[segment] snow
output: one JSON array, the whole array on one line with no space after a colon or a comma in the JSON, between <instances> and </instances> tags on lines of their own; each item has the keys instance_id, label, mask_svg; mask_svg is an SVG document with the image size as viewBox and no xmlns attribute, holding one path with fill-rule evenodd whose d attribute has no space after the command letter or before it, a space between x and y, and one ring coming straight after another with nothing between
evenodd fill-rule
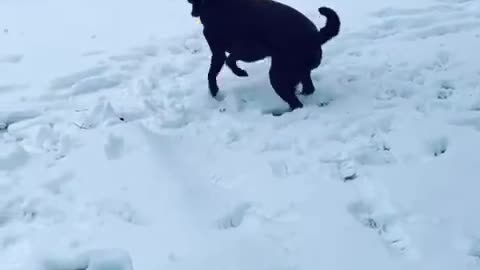
<instances>
[{"instance_id":1,"label":"snow","mask_svg":"<svg viewBox=\"0 0 480 270\"><path fill-rule=\"evenodd\" d=\"M471 0L376 1L350 2L324 1L320 4L337 9L343 23L340 35L324 46L324 63L312 74L317 90L312 97L301 97L306 108L275 118L270 113L287 107L269 86L268 73L269 59L252 64L240 63L251 76L239 79L226 69L218 76L222 100L210 99L205 81L211 55L197 21L191 17L187 1L146 0L118 1L2 0L0 4L0 256L1 270L97 270L216 269L478 269L480 265L479 133L480 129L480 57L475 49L480 47L480 2ZM317 12L320 2L312 0L282 0L307 14L319 27L325 22Z\"/></svg>"}]
</instances>

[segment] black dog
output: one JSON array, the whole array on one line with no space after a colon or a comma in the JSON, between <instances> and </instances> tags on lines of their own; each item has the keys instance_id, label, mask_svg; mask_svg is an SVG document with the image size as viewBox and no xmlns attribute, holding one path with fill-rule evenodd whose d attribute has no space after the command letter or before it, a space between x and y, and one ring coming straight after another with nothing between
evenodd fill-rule
<instances>
[{"instance_id":1,"label":"black dog","mask_svg":"<svg viewBox=\"0 0 480 270\"><path fill-rule=\"evenodd\" d=\"M237 61L251 62L255 62L263 59L268 56L268 49L261 45L260 44L250 43L243 41L236 41L228 51L229 54L226 59L225 63L231 70L234 74L240 77L247 77L248 73L244 70L238 67ZM309 95L314 93L315 89L309 72L307 77L301 81L303 88L301 94L305 95Z\"/></svg>"},{"instance_id":2,"label":"black dog","mask_svg":"<svg viewBox=\"0 0 480 270\"><path fill-rule=\"evenodd\" d=\"M212 53L211 63L208 75L210 94L215 97L219 90L216 78L225 63L238 76L245 76L249 75L235 64L237 60L249 62L257 61L268 56L272 57L272 62L269 73L271 85L279 96L289 104L291 110L303 107L295 93L295 88L299 83L303 84L303 94L311 94L315 91L311 76L311 71L320 65L322 57L322 45L339 34L340 20L335 11L326 7L319 8L319 12L327 18L326 26L319 30L309 19L298 11L284 4L270 0L188 0L192 5L191 16L200 18L204 27L203 33ZM231 53L227 59L226 52Z\"/></svg>"}]
</instances>

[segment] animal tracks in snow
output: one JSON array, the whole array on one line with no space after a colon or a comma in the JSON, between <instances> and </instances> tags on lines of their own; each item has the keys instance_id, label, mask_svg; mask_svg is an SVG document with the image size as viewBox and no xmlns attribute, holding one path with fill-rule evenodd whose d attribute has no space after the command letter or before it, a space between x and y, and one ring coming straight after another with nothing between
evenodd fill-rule
<instances>
[{"instance_id":1,"label":"animal tracks in snow","mask_svg":"<svg viewBox=\"0 0 480 270\"><path fill-rule=\"evenodd\" d=\"M50 88L53 90L69 89L64 93L55 93L60 96L63 95L67 96L93 93L105 89L110 89L119 86L122 82L128 78L128 76L118 73L106 75L105 73L109 70L109 66L98 66L100 67L93 68L78 72L62 77L60 77L52 81Z\"/></svg>"},{"instance_id":2,"label":"animal tracks in snow","mask_svg":"<svg viewBox=\"0 0 480 270\"><path fill-rule=\"evenodd\" d=\"M372 205L364 201L359 201L351 204L348 208L348 210L355 219L363 225L377 232L377 233L389 248L404 254L409 251L410 245L408 237L399 225L397 219L393 216L386 215L380 212Z\"/></svg>"},{"instance_id":3,"label":"animal tracks in snow","mask_svg":"<svg viewBox=\"0 0 480 270\"><path fill-rule=\"evenodd\" d=\"M479 8L475 7L476 3L472 2L472 9L468 8L467 2L458 2L456 6L442 4L418 9L410 8L403 9L393 8L389 8L383 9L372 14L380 19L380 23L370 27L368 32L369 38L380 39L390 37L397 36L404 40L419 39L424 39L437 36L441 36L449 34L455 34L461 32L480 28L479 15L475 10Z\"/></svg>"},{"instance_id":4,"label":"animal tracks in snow","mask_svg":"<svg viewBox=\"0 0 480 270\"><path fill-rule=\"evenodd\" d=\"M122 54L107 55L106 51L101 50L87 51L80 56L94 58L99 60L97 66L68 74L51 80L49 86L50 90L55 90L51 95L55 97L67 97L79 95L88 95L95 94L100 91L119 88L127 88L135 78L135 72L140 71L144 65L152 65L148 60L158 55L159 45L145 45L147 46L135 47ZM156 77L151 79L155 84L160 77ZM169 65L166 60L163 65ZM154 74L150 77L158 75Z\"/></svg>"},{"instance_id":5,"label":"animal tracks in snow","mask_svg":"<svg viewBox=\"0 0 480 270\"><path fill-rule=\"evenodd\" d=\"M238 205L222 218L219 220L218 225L220 229L233 229L239 227L242 223L250 208L251 208L251 204L249 203L244 203Z\"/></svg>"},{"instance_id":6,"label":"animal tracks in snow","mask_svg":"<svg viewBox=\"0 0 480 270\"><path fill-rule=\"evenodd\" d=\"M461 7L453 7L450 5L439 5L435 6L421 8L407 8L403 9L393 8L388 8L382 9L371 14L382 19L384 18L397 17L406 17L419 15L424 16L422 15L427 15L433 13L444 12L461 11L465 10Z\"/></svg>"},{"instance_id":7,"label":"animal tracks in snow","mask_svg":"<svg viewBox=\"0 0 480 270\"><path fill-rule=\"evenodd\" d=\"M447 43L419 53L427 57L409 56L423 40L444 35L473 30L479 27L474 0L451 5L440 4L418 9L384 9L374 14L375 25L356 35L345 35L347 41L366 46L348 46L340 41L326 54L326 63L312 75L318 86L317 94L305 98L305 109L279 117L262 116L262 108L282 108L268 82L268 67L254 70L253 64L246 67L252 75L247 79L236 78L227 71L219 76L224 99L216 101L209 97L205 80L210 58L208 47L198 34L160 44L152 44L112 54L107 51L88 51L81 55L83 61L98 60L97 65L50 80L49 91L69 98L56 113L56 118L48 121L42 117L51 111L36 110L14 115L0 114L0 136L14 146L0 154L0 179L0 191L8 193L7 183L14 182L25 167L53 153L57 159L48 162L48 171L58 166L64 170L38 180L38 196L10 196L6 199L0 198L0 210L8 208L7 215L0 217L0 226L20 221L35 225L40 221L78 220L82 229L95 231L97 223L107 229L121 227L144 233L157 245L156 239L171 243L173 252L186 261L191 258L182 245L182 237L195 254L198 250L189 233L223 250L222 237L238 237L259 245L266 234L287 249L293 265L316 258L303 251L312 250L321 255L321 248L331 249L330 242L314 241L315 236L331 224L334 237L344 229L353 229L363 236L356 244L365 246L383 241L385 248L403 255L421 248L400 211L394 192L382 192L390 178L374 181L372 174L421 160L430 165L450 159L458 148L457 138L448 133L434 132L428 120L455 107L455 99L466 86L457 76L447 76L461 61ZM446 126L454 128L468 127L480 130L480 122L473 103L468 117L452 119ZM138 122L151 124L163 134L144 144L144 138L133 141ZM136 258L144 256L140 247L120 237L110 240L92 232L92 244L126 244L138 250ZM265 207L267 212L278 213L278 218L257 214L253 206ZM1 84L0 89L13 93L21 84ZM15 242L14 236L0 238L0 245ZM310 230L300 231L305 220L312 222ZM93 268L84 263L72 266L81 270ZM202 237L204 227L214 227L206 238ZM348 245L358 240L347 238L339 244ZM90 169L84 164L97 165L106 167ZM350 49L344 54L338 53L338 47ZM478 254L476 246L472 245L471 256ZM56 123L58 119L69 124L65 127ZM57 205L65 205L69 211L60 210ZM177 139L162 141L163 135ZM285 204L293 206L282 214ZM300 251L295 251L295 246L306 247Z\"/></svg>"},{"instance_id":8,"label":"animal tracks in snow","mask_svg":"<svg viewBox=\"0 0 480 270\"><path fill-rule=\"evenodd\" d=\"M60 77L59 77L51 82L50 87L53 90L57 90L71 87L78 83L79 82L89 78L94 77L101 75L103 75L109 68L108 66L102 65L103 66L99 66L91 68L68 75Z\"/></svg>"},{"instance_id":9,"label":"animal tracks in snow","mask_svg":"<svg viewBox=\"0 0 480 270\"><path fill-rule=\"evenodd\" d=\"M103 89L108 89L116 87L120 85L126 76L119 74L113 74L113 75L98 77L92 77L86 78L76 83L72 86L71 93L75 95L96 92Z\"/></svg>"},{"instance_id":10,"label":"animal tracks in snow","mask_svg":"<svg viewBox=\"0 0 480 270\"><path fill-rule=\"evenodd\" d=\"M65 185L71 181L74 177L75 176L73 172L67 172L63 174L48 181L44 184L44 188L53 194L57 195L62 194L64 189Z\"/></svg>"},{"instance_id":11,"label":"animal tracks in snow","mask_svg":"<svg viewBox=\"0 0 480 270\"><path fill-rule=\"evenodd\" d=\"M444 136L441 136L427 141L427 146L428 150L432 155L436 157L444 154L447 152L448 144L449 146L449 141L448 137Z\"/></svg>"}]
</instances>

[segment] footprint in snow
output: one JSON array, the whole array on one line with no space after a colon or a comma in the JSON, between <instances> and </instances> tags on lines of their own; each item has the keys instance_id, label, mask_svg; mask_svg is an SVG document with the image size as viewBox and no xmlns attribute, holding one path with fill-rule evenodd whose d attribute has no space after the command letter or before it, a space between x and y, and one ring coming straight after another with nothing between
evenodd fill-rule
<instances>
[{"instance_id":1,"label":"footprint in snow","mask_svg":"<svg viewBox=\"0 0 480 270\"><path fill-rule=\"evenodd\" d=\"M342 160L337 163L337 168L340 175L344 182L345 181L351 181L357 179L358 176L357 171L356 165L353 159L346 159Z\"/></svg>"},{"instance_id":2,"label":"footprint in snow","mask_svg":"<svg viewBox=\"0 0 480 270\"><path fill-rule=\"evenodd\" d=\"M363 201L359 201L349 205L347 209L350 214L359 222L363 225L377 232L377 233L387 245L388 247L403 253L407 252L410 248L409 242L407 237L401 228L397 223L395 218L383 215L376 210L374 206L367 202Z\"/></svg>"},{"instance_id":3,"label":"footprint in snow","mask_svg":"<svg viewBox=\"0 0 480 270\"><path fill-rule=\"evenodd\" d=\"M109 134L107 141L104 147L104 151L108 159L111 160L119 159L122 155L124 150L124 139L121 137L117 136L113 134Z\"/></svg>"},{"instance_id":4,"label":"footprint in snow","mask_svg":"<svg viewBox=\"0 0 480 270\"><path fill-rule=\"evenodd\" d=\"M449 98L453 95L453 91L455 90L455 86L453 82L448 80L444 80L439 82L439 88L440 88L437 92L437 99L444 100L448 99Z\"/></svg>"},{"instance_id":5,"label":"footprint in snow","mask_svg":"<svg viewBox=\"0 0 480 270\"><path fill-rule=\"evenodd\" d=\"M97 214L101 217L112 216L126 223L133 225L143 225L147 224L147 220L134 206L127 202L119 201L106 200L104 201L100 201L96 203L97 210Z\"/></svg>"},{"instance_id":6,"label":"footprint in snow","mask_svg":"<svg viewBox=\"0 0 480 270\"><path fill-rule=\"evenodd\" d=\"M374 145L370 144L372 145L360 146L353 150L352 155L356 162L362 165L383 165L390 164L395 162L395 158L390 151L387 145Z\"/></svg>"},{"instance_id":7,"label":"footprint in snow","mask_svg":"<svg viewBox=\"0 0 480 270\"><path fill-rule=\"evenodd\" d=\"M280 179L281 178L283 178L288 177L291 173L289 170L289 166L287 162L284 160L273 160L269 162L269 163L271 170L273 176Z\"/></svg>"},{"instance_id":8,"label":"footprint in snow","mask_svg":"<svg viewBox=\"0 0 480 270\"><path fill-rule=\"evenodd\" d=\"M46 190L53 194L57 195L62 193L64 186L68 183L74 178L75 174L72 172L67 172L46 182L43 186Z\"/></svg>"},{"instance_id":9,"label":"footprint in snow","mask_svg":"<svg viewBox=\"0 0 480 270\"><path fill-rule=\"evenodd\" d=\"M429 140L427 140L426 145L427 150L429 154L436 157L445 154L447 150L449 144L449 140L448 137L444 136L440 136L440 137L433 138Z\"/></svg>"},{"instance_id":10,"label":"footprint in snow","mask_svg":"<svg viewBox=\"0 0 480 270\"><path fill-rule=\"evenodd\" d=\"M248 211L251 207L251 203L242 203L236 207L230 212L222 218L219 220L218 225L220 229L231 229L239 227L242 223Z\"/></svg>"},{"instance_id":11,"label":"footprint in snow","mask_svg":"<svg viewBox=\"0 0 480 270\"><path fill-rule=\"evenodd\" d=\"M30 223L35 221L39 219L44 219L52 221L54 220L58 222L63 218L63 211L54 207L48 201L43 198L35 197L27 197L20 195L14 197L8 198L4 201L0 201L0 225L11 223L15 223L19 222L24 223Z\"/></svg>"},{"instance_id":12,"label":"footprint in snow","mask_svg":"<svg viewBox=\"0 0 480 270\"><path fill-rule=\"evenodd\" d=\"M82 123L80 124L74 124L78 127L82 129L88 129L95 128L101 125L109 126L124 122L126 120L122 116L118 116L117 113L112 106L110 102L107 102L103 100L99 100L96 105L87 112Z\"/></svg>"}]
</instances>

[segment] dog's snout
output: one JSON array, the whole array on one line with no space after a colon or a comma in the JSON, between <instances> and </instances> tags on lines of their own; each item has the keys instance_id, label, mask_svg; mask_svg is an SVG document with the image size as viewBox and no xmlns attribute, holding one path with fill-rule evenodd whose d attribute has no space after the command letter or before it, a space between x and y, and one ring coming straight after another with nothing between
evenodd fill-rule
<instances>
[{"instance_id":1,"label":"dog's snout","mask_svg":"<svg viewBox=\"0 0 480 270\"><path fill-rule=\"evenodd\" d=\"M191 16L194 17L199 17L200 14L198 13L200 13L197 9L193 8L191 12Z\"/></svg>"}]
</instances>

